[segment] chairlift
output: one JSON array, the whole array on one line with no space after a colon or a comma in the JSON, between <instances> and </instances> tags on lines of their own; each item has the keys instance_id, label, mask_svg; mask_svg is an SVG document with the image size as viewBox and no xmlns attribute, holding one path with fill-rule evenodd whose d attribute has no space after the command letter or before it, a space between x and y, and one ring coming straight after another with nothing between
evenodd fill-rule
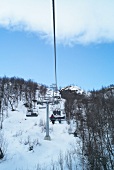
<instances>
[{"instance_id":1,"label":"chairlift","mask_svg":"<svg viewBox=\"0 0 114 170\"><path fill-rule=\"evenodd\" d=\"M61 114L61 110L57 109L55 110L53 110L53 112L51 116L50 115L50 120L52 123L53 124L56 122L54 121L59 121L60 124L62 120L63 122L65 120L65 116Z\"/></svg>"},{"instance_id":2,"label":"chairlift","mask_svg":"<svg viewBox=\"0 0 114 170\"><path fill-rule=\"evenodd\" d=\"M37 101L38 100L34 99L32 101L35 109L37 102Z\"/></svg>"},{"instance_id":3,"label":"chairlift","mask_svg":"<svg viewBox=\"0 0 114 170\"><path fill-rule=\"evenodd\" d=\"M40 101L37 101L37 105L42 105L44 104Z\"/></svg>"},{"instance_id":4,"label":"chairlift","mask_svg":"<svg viewBox=\"0 0 114 170\"><path fill-rule=\"evenodd\" d=\"M28 109L26 115L28 117L37 117L38 116L38 112L36 108L32 108L34 109Z\"/></svg>"},{"instance_id":5,"label":"chairlift","mask_svg":"<svg viewBox=\"0 0 114 170\"><path fill-rule=\"evenodd\" d=\"M53 114L56 115L61 115L61 111L57 109L55 109L54 111L53 109Z\"/></svg>"},{"instance_id":6,"label":"chairlift","mask_svg":"<svg viewBox=\"0 0 114 170\"><path fill-rule=\"evenodd\" d=\"M39 109L46 109L46 106L41 106L43 107L39 107Z\"/></svg>"},{"instance_id":7,"label":"chairlift","mask_svg":"<svg viewBox=\"0 0 114 170\"><path fill-rule=\"evenodd\" d=\"M35 99L31 100L35 103L37 103L37 100Z\"/></svg>"}]
</instances>

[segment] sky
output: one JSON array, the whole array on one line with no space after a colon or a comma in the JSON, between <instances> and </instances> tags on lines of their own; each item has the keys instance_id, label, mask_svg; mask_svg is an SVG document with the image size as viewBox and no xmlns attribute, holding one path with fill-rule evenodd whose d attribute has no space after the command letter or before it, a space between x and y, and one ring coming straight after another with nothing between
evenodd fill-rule
<instances>
[{"instance_id":1,"label":"sky","mask_svg":"<svg viewBox=\"0 0 114 170\"><path fill-rule=\"evenodd\" d=\"M114 45L114 1L112 0L55 0L55 14L56 36L57 60L57 78L58 88L70 85L76 85L85 90L89 90L98 89L114 84ZM36 82L49 86L55 82L54 63L53 32L52 4L51 0L6 0L0 0L0 76L15 77L23 78L26 80L31 79Z\"/></svg>"}]
</instances>

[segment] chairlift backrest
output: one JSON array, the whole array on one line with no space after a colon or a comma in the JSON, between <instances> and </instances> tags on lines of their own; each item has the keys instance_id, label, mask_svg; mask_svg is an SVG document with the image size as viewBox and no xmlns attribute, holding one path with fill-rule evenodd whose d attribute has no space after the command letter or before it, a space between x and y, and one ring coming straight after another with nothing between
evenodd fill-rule
<instances>
[{"instance_id":1,"label":"chairlift backrest","mask_svg":"<svg viewBox=\"0 0 114 170\"><path fill-rule=\"evenodd\" d=\"M55 115L61 115L61 111L59 110L54 110L53 113Z\"/></svg>"}]
</instances>

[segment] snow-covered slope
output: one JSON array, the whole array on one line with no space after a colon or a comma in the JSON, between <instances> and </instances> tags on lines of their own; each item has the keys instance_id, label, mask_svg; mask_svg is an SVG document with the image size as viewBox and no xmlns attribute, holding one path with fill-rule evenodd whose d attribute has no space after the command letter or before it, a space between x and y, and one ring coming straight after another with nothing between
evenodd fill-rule
<instances>
[{"instance_id":1,"label":"snow-covered slope","mask_svg":"<svg viewBox=\"0 0 114 170\"><path fill-rule=\"evenodd\" d=\"M46 131L46 124L45 126L46 118L46 110L45 108L39 109L39 105L38 107L39 115L38 117L26 117L26 109L24 105L20 101L19 107L18 105L17 111L13 111L13 112L9 110L9 117L4 119L2 133L4 134L5 144L5 148L7 148L5 157L4 159L0 161L0 170L34 170L38 169L39 165L39 164L43 167L48 170L52 165L52 161L54 165L55 164L58 164L58 160L61 154L59 153L65 154L67 150L72 148L72 145L75 145L76 148L79 148L79 139L74 137L73 135L69 135L68 131L70 127L69 126L64 120L60 125L57 121L54 125L50 122L49 124L50 128L50 133L51 141L44 140L44 138L46 134L45 129ZM75 162L79 168L79 164L78 157L75 161ZM75 124L72 124L72 129L75 129ZM50 113L51 115L52 106L50 106Z\"/></svg>"}]
</instances>

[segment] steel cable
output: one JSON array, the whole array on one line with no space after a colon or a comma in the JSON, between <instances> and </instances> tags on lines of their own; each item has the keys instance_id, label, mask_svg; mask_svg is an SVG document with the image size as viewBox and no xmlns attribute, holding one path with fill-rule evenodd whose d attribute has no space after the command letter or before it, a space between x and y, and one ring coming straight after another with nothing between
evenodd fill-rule
<instances>
[{"instance_id":1,"label":"steel cable","mask_svg":"<svg viewBox=\"0 0 114 170\"><path fill-rule=\"evenodd\" d=\"M56 39L55 26L55 4L54 0L52 0L52 4L53 14L53 30L54 38L53 36L54 40L54 54L55 68L55 78L56 92L57 90L57 71L56 64L57 66L56 62L57 64L56 59Z\"/></svg>"}]
</instances>

